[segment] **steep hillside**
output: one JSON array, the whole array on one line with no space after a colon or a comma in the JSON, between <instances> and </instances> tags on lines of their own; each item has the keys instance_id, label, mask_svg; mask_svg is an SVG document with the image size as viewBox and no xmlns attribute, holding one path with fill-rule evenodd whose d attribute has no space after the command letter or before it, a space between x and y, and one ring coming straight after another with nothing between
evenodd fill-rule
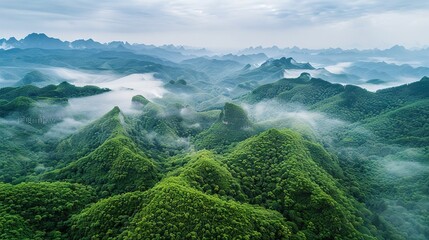
<instances>
[{"instance_id":1,"label":"steep hillside","mask_svg":"<svg viewBox=\"0 0 429 240\"><path fill-rule=\"evenodd\" d=\"M124 120L119 108L116 107L102 117L82 129L78 132L65 139L59 143L54 152L55 153L54 158L61 164L69 163L71 161L76 160L88 154L104 143L108 139L124 132L123 125Z\"/></svg>"},{"instance_id":2,"label":"steep hillside","mask_svg":"<svg viewBox=\"0 0 429 240\"><path fill-rule=\"evenodd\" d=\"M295 59L283 57L279 59L270 59L265 62L258 67L253 68L249 65L247 65L242 69L233 73L232 73L224 78L220 85L232 89L228 94L233 97L237 97L264 84L272 83L284 77L284 71L287 69L309 69L307 70L314 69L309 63L299 63L294 60Z\"/></svg>"},{"instance_id":3,"label":"steep hillside","mask_svg":"<svg viewBox=\"0 0 429 240\"><path fill-rule=\"evenodd\" d=\"M153 186L159 179L159 168L156 163L145 155L133 142L129 137L120 134L112 138L107 139L102 145L98 147L92 152L86 156L70 163L66 167L46 173L42 179L47 180L67 181L84 184L92 186L100 196L109 196L113 194L118 194L138 190L146 190Z\"/></svg>"},{"instance_id":4,"label":"steep hillside","mask_svg":"<svg viewBox=\"0 0 429 240\"><path fill-rule=\"evenodd\" d=\"M16 124L16 122L10 121L5 121L0 118L0 135L2 139L0 146L0 181L9 183L17 181L26 176L37 171L38 162L44 155L45 144L40 141L41 130L22 124Z\"/></svg>"},{"instance_id":5,"label":"steep hillside","mask_svg":"<svg viewBox=\"0 0 429 240\"><path fill-rule=\"evenodd\" d=\"M135 96L133 99L133 107L140 112L135 118L131 119L126 128L127 131L137 143L139 147L145 150L153 159L160 159L185 150L189 147L189 138L196 135L209 127L217 120L218 110L199 112L188 106L183 106L179 104L168 104L162 105L151 102L141 96Z\"/></svg>"},{"instance_id":6,"label":"steep hillside","mask_svg":"<svg viewBox=\"0 0 429 240\"><path fill-rule=\"evenodd\" d=\"M120 195L101 201L72 218L72 239L80 239L105 238L112 237L132 239L152 238L165 239L181 239L216 238L221 237L227 239L287 239L290 235L290 228L278 213L249 205L231 201L226 201L214 196L205 194L188 186L184 181L176 177L171 177L164 180L149 191L142 193L137 192ZM132 212L125 209L133 209ZM100 222L105 223L100 226ZM127 206L124 210L123 206Z\"/></svg>"},{"instance_id":7,"label":"steep hillside","mask_svg":"<svg viewBox=\"0 0 429 240\"><path fill-rule=\"evenodd\" d=\"M227 156L227 164L231 169L234 177L239 179L243 191L248 197L251 203L261 205L281 212L285 218L295 224L295 231L305 235L309 239L323 239L346 238L350 239L371 238L367 235L377 235L376 231L371 233L372 225L364 221L364 207L345 194L337 182L312 159L301 137L294 132L288 131L269 130L244 141L235 147L232 153Z\"/></svg>"},{"instance_id":8,"label":"steep hillside","mask_svg":"<svg viewBox=\"0 0 429 240\"><path fill-rule=\"evenodd\" d=\"M429 78L422 78L420 81L392 88L381 90L374 93L353 85L349 85L343 86L339 84L333 84L321 79L313 78L306 74L302 74L299 78L293 79L282 79L274 83L261 86L242 98L244 102L254 103L268 99L275 99L284 103L295 103L302 104L310 109L324 112L335 117L350 121L358 121L384 113L429 97L428 93L424 89L429 88Z\"/></svg>"},{"instance_id":9,"label":"steep hillside","mask_svg":"<svg viewBox=\"0 0 429 240\"><path fill-rule=\"evenodd\" d=\"M429 125L428 121L429 117L429 99L415 102L372 118L367 119L363 122L363 126L369 129L382 138L387 142L412 146L419 147L429 146Z\"/></svg>"},{"instance_id":10,"label":"steep hillside","mask_svg":"<svg viewBox=\"0 0 429 240\"><path fill-rule=\"evenodd\" d=\"M219 161L222 156L216 156L211 151L204 150L186 157L181 161L186 161L188 164L173 174L177 175L184 179L192 187L208 194L216 194L220 196L224 196L231 197L237 200L244 200L245 197L238 182L231 174L226 164Z\"/></svg>"},{"instance_id":11,"label":"steep hillside","mask_svg":"<svg viewBox=\"0 0 429 240\"><path fill-rule=\"evenodd\" d=\"M282 79L273 83L264 85L256 89L243 98L248 102L253 103L267 99L278 99L287 102L298 102L307 105L311 105L336 95L344 91L344 87L339 84L332 84L324 80L312 78L307 74L301 74L301 76L295 79Z\"/></svg>"},{"instance_id":12,"label":"steep hillside","mask_svg":"<svg viewBox=\"0 0 429 240\"><path fill-rule=\"evenodd\" d=\"M214 149L218 151L225 150L225 147L233 143L235 143L245 139L255 134L257 130L250 121L247 116L247 113L240 107L231 103L226 103L222 111L219 116L218 120L208 129L202 132L195 137L194 142L198 149Z\"/></svg>"}]
</instances>

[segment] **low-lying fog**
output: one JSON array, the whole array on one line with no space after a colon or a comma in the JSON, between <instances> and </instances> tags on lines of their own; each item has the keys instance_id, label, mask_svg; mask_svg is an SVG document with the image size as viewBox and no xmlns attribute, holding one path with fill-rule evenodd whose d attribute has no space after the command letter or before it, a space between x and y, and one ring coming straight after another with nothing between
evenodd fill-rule
<instances>
[{"instance_id":1,"label":"low-lying fog","mask_svg":"<svg viewBox=\"0 0 429 240\"><path fill-rule=\"evenodd\" d=\"M351 157L352 161L373 161L375 168L371 170L375 175L373 181L385 188L386 194L378 192L384 201L386 209L379 213L401 232L406 234L407 239L425 239L423 230L429 202L429 189L423 179L428 179L429 171L429 163L424 150L384 144L378 139L374 133L358 125L353 124L330 117L325 114L311 111L302 106L291 104L283 104L272 100L250 105L242 105L252 120L266 128L275 127L286 127L295 129L307 136L314 137L322 142L324 146L335 152L338 156ZM349 131L351 135L358 135L358 138L365 139L361 144L344 146L338 145L339 139L338 132ZM409 195L412 188L413 196ZM390 153L383 156L385 151ZM395 194L390 193L395 190Z\"/></svg>"},{"instance_id":2,"label":"low-lying fog","mask_svg":"<svg viewBox=\"0 0 429 240\"><path fill-rule=\"evenodd\" d=\"M352 63L348 62L343 63L339 63L335 65L330 65L319 68L313 70L289 69L285 69L283 77L286 78L298 78L303 72L308 73L314 78L320 78L324 80L328 81L332 83L338 83L344 85L350 84L351 85L355 85L370 91L374 92L378 90L402 85L407 84L418 81L425 76L415 77L399 76L395 75L395 78L381 79L384 82L378 83L370 83L366 81L373 79L360 78L362 77L350 73L346 71L348 67L352 66Z\"/></svg>"},{"instance_id":3,"label":"low-lying fog","mask_svg":"<svg viewBox=\"0 0 429 240\"><path fill-rule=\"evenodd\" d=\"M346 125L347 123L341 120L329 117L322 113L318 112L310 111L303 106L296 104L289 104L281 103L275 100L268 100L254 104L243 104L242 106L248 113L251 120L263 126L281 128L292 128L303 132L304 133L310 133L317 137L325 137L336 128Z\"/></svg>"},{"instance_id":4,"label":"low-lying fog","mask_svg":"<svg viewBox=\"0 0 429 240\"><path fill-rule=\"evenodd\" d=\"M104 88L110 88L112 91L97 95L86 97L69 99L69 104L64 108L57 109L57 115L61 116L64 119L59 123L54 125L46 135L52 137L56 136L60 137L63 135L69 134L75 131L82 126L100 117L105 114L116 106L117 106L125 113L134 113L137 111L132 108L131 98L136 95L142 95L151 101L161 98L168 92L163 86L163 82L152 75L154 74L132 74L112 81L92 83L94 85ZM83 79L77 80L83 85L88 85Z\"/></svg>"},{"instance_id":5,"label":"low-lying fog","mask_svg":"<svg viewBox=\"0 0 429 240\"><path fill-rule=\"evenodd\" d=\"M43 73L46 73L47 75L56 77L58 79L62 79L71 83L77 86L90 85L94 85L105 82L114 80L122 76L115 73L106 71L97 71L99 72L92 71L88 71L76 70L68 68L52 67L54 68L46 68L36 69Z\"/></svg>"}]
</instances>

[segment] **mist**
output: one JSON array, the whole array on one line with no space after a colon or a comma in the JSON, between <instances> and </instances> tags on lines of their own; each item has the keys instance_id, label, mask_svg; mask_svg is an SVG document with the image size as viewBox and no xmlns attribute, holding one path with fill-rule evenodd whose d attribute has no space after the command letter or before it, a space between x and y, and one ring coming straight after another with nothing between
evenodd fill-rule
<instances>
[{"instance_id":1,"label":"mist","mask_svg":"<svg viewBox=\"0 0 429 240\"><path fill-rule=\"evenodd\" d=\"M242 106L247 112L251 120L265 128L269 128L273 127L280 128L292 128L308 136L319 139L324 139L324 141L331 141L329 136L334 129L345 126L347 123L341 120L329 117L325 114L318 112L310 111L303 106L298 104L285 103L281 103L275 100L269 100L253 104L242 104Z\"/></svg>"},{"instance_id":2,"label":"mist","mask_svg":"<svg viewBox=\"0 0 429 240\"><path fill-rule=\"evenodd\" d=\"M74 114L83 114L88 116L91 118L97 118L101 115L111 110L114 106L118 106L123 112L133 113L135 111L132 107L131 98L136 95L142 95L152 101L163 97L168 91L163 86L163 82L152 75L154 74L132 74L112 81L93 84L99 87L112 89L112 91L97 95L80 98L73 98L69 100L69 105L66 109L66 112Z\"/></svg>"},{"instance_id":3,"label":"mist","mask_svg":"<svg viewBox=\"0 0 429 240\"><path fill-rule=\"evenodd\" d=\"M112 81L122 76L113 72L107 71L88 71L78 70L67 68L52 67L54 68L43 68L37 69L49 75L54 76L57 78L65 80L72 84L77 86L92 85L108 81Z\"/></svg>"},{"instance_id":4,"label":"mist","mask_svg":"<svg viewBox=\"0 0 429 240\"><path fill-rule=\"evenodd\" d=\"M361 83L356 84L356 85L365 89L369 91L375 92L378 90L394 87L396 87L402 85L407 84L421 80L419 79L421 78L404 77L399 77L399 78L397 81L387 82L380 84Z\"/></svg>"},{"instance_id":5,"label":"mist","mask_svg":"<svg viewBox=\"0 0 429 240\"><path fill-rule=\"evenodd\" d=\"M425 68L415 68L415 66L419 64L416 61L413 66L407 62L396 61L392 59L387 62L374 61L375 59L369 62L362 62L358 61L354 62L340 62L333 65L326 63L310 63L314 66L318 66L318 69L285 69L283 76L285 78L298 78L303 72L308 73L315 78L320 78L327 81L344 85L350 84L358 86L372 92L376 92L378 90L394 87L418 81L425 76L425 73L429 72L429 69ZM393 64L380 69L368 67L365 66L372 62L375 64ZM370 80L382 80L378 83L367 82ZM367 76L369 75L374 75L375 77ZM408 64L408 67L402 64ZM363 67L359 65L363 63ZM378 59L383 61L383 58ZM413 68L409 69L411 65Z\"/></svg>"},{"instance_id":6,"label":"mist","mask_svg":"<svg viewBox=\"0 0 429 240\"><path fill-rule=\"evenodd\" d=\"M144 95L148 100L155 101L161 98L168 92L163 86L163 82L152 75L154 74L133 74L107 82L103 82L92 84L101 87L113 90L100 94L87 97L69 99L68 105L64 107L58 106L48 108L44 108L44 114L48 115L54 113L62 118L60 122L52 126L46 134L47 137L54 137L61 138L73 133L82 127L99 118L117 106L126 114L136 114L140 112L132 107L131 98L136 95ZM77 81L85 82L81 78Z\"/></svg>"},{"instance_id":7,"label":"mist","mask_svg":"<svg viewBox=\"0 0 429 240\"><path fill-rule=\"evenodd\" d=\"M352 65L352 62L341 62L334 65L325 66L325 69L330 72L335 74L339 74L344 73L346 69Z\"/></svg>"},{"instance_id":8,"label":"mist","mask_svg":"<svg viewBox=\"0 0 429 240\"><path fill-rule=\"evenodd\" d=\"M247 111L250 118L257 124L266 128L291 128L298 131L304 136L320 142L327 150L336 153L345 168L350 165L359 165L363 162L367 169L357 173L363 178L372 178L376 184L375 189L365 189L373 194L378 202L381 197L386 207L382 211L377 213L385 219L409 239L425 239L425 217L429 204L429 189L425 179L429 179L429 165L428 150L397 145L385 144L371 131L363 127L358 123L351 123L330 117L325 114L309 110L302 106L294 104L285 104L274 100L270 100L254 104L242 104L243 108Z\"/></svg>"}]
</instances>

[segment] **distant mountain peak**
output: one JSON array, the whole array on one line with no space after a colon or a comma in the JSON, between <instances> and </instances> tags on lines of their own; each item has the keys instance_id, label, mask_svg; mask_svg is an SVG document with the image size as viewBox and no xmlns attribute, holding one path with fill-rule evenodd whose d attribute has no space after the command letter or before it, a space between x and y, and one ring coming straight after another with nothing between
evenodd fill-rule
<instances>
[{"instance_id":1,"label":"distant mountain peak","mask_svg":"<svg viewBox=\"0 0 429 240\"><path fill-rule=\"evenodd\" d=\"M31 84L36 85L39 83L50 80L50 77L36 70L32 70L34 71L29 72L19 81L16 84L14 84L18 86Z\"/></svg>"},{"instance_id":2,"label":"distant mountain peak","mask_svg":"<svg viewBox=\"0 0 429 240\"><path fill-rule=\"evenodd\" d=\"M304 72L303 73L302 72L298 78L302 80L307 81L311 80L311 78L312 78L310 73Z\"/></svg>"},{"instance_id":3,"label":"distant mountain peak","mask_svg":"<svg viewBox=\"0 0 429 240\"><path fill-rule=\"evenodd\" d=\"M401 50L405 50L407 49L403 46L399 45L395 45L389 49Z\"/></svg>"},{"instance_id":4,"label":"distant mountain peak","mask_svg":"<svg viewBox=\"0 0 429 240\"><path fill-rule=\"evenodd\" d=\"M14 37L11 37L6 41L10 43L15 43L19 41Z\"/></svg>"},{"instance_id":5,"label":"distant mountain peak","mask_svg":"<svg viewBox=\"0 0 429 240\"><path fill-rule=\"evenodd\" d=\"M19 40L15 45L19 45L14 47L28 48L32 48L53 49L65 49L69 48L69 44L68 42L64 42L59 39L50 37L43 33L32 33L28 35L23 39Z\"/></svg>"},{"instance_id":6,"label":"distant mountain peak","mask_svg":"<svg viewBox=\"0 0 429 240\"><path fill-rule=\"evenodd\" d=\"M310 69L308 70L316 69L309 63L299 63L291 57L285 58L287 57L283 57L279 59L270 59L261 65L261 67L269 67L273 66L274 67L278 67L286 69Z\"/></svg>"},{"instance_id":7,"label":"distant mountain peak","mask_svg":"<svg viewBox=\"0 0 429 240\"><path fill-rule=\"evenodd\" d=\"M36 39L51 38L46 35L47 34L42 33L32 33L28 35L23 39Z\"/></svg>"}]
</instances>

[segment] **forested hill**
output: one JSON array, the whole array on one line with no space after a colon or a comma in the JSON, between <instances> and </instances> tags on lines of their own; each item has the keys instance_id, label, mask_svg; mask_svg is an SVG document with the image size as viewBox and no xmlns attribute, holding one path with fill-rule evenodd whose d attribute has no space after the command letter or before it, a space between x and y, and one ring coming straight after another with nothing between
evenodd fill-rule
<instances>
[{"instance_id":1,"label":"forested hill","mask_svg":"<svg viewBox=\"0 0 429 240\"><path fill-rule=\"evenodd\" d=\"M57 85L49 85L41 88L31 85L26 85L18 87L8 87L0 89L0 117L4 117L15 112L21 112L21 114L25 114L30 108L34 107L37 102L53 103L62 104L66 104L68 98L72 98L90 96L103 93L109 91L109 89L101 88L94 86L77 87L67 82L63 82Z\"/></svg>"},{"instance_id":2,"label":"forested hill","mask_svg":"<svg viewBox=\"0 0 429 240\"><path fill-rule=\"evenodd\" d=\"M310 109L321 111L342 119L352 121L356 121L375 116L412 103L429 98L429 77L424 77L420 81L396 87L380 90L376 92L372 92L356 86L350 85L333 84L324 80L316 78L312 78L307 74L303 73L300 77L293 79L282 79L276 82L259 87L242 98L246 101L252 103L270 99L275 99L282 102L303 104Z\"/></svg>"}]
</instances>

